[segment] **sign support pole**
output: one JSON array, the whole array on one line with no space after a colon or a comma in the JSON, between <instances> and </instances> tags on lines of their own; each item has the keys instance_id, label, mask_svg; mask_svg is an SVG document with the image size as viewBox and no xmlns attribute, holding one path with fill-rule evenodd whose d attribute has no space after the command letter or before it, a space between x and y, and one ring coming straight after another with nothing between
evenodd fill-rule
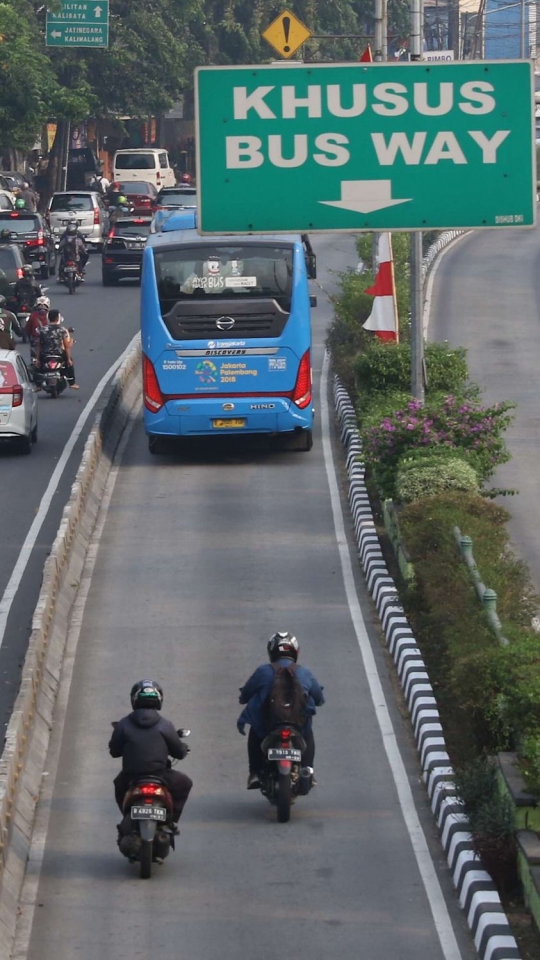
<instances>
[{"instance_id":1,"label":"sign support pole","mask_svg":"<svg viewBox=\"0 0 540 960\"><path fill-rule=\"evenodd\" d=\"M411 243L411 394L417 400L423 403L425 398L424 379L424 347L423 324L423 295L422 272L423 248L421 231L415 231L410 235ZM411 0L411 28L410 41L411 61L418 61L422 59L423 23L423 0Z\"/></svg>"}]
</instances>

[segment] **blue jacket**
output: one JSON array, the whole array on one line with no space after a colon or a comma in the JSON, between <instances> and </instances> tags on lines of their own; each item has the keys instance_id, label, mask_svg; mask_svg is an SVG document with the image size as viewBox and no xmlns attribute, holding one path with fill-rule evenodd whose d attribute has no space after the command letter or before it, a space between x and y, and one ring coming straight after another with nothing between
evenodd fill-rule
<instances>
[{"instance_id":1,"label":"blue jacket","mask_svg":"<svg viewBox=\"0 0 540 960\"><path fill-rule=\"evenodd\" d=\"M240 715L237 722L241 724L250 724L257 736L262 739L268 734L263 707L272 688L275 673L271 663L260 665L240 690L239 702L247 705ZM321 706L324 702L323 688L308 668L298 664L296 671L297 677L304 691L307 695L307 712L311 715L306 727L311 725L311 717L316 714L316 706ZM283 666L290 665L291 661L287 658L282 658L276 662Z\"/></svg>"}]
</instances>

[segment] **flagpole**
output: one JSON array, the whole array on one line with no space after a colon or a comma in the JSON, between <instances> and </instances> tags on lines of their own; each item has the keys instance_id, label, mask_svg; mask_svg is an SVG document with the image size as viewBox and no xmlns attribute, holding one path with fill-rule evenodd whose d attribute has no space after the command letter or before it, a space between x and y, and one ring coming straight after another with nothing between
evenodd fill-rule
<instances>
[{"instance_id":1,"label":"flagpole","mask_svg":"<svg viewBox=\"0 0 540 960\"><path fill-rule=\"evenodd\" d=\"M411 393L413 397L423 403L425 398L424 383L424 349L423 326L422 252L422 231L415 231L410 234L411 242ZM410 51L411 61L418 61L422 59L423 18L423 0L411 0L411 20Z\"/></svg>"}]
</instances>

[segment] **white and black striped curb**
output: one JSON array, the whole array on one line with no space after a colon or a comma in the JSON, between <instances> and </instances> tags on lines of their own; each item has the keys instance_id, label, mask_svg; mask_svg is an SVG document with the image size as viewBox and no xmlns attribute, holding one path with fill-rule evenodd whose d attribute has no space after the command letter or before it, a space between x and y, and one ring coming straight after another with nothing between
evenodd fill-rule
<instances>
[{"instance_id":1,"label":"white and black striped curb","mask_svg":"<svg viewBox=\"0 0 540 960\"><path fill-rule=\"evenodd\" d=\"M452 230L443 232L429 248L426 255L423 259L422 266L422 282L424 282L435 260L440 252L457 237L469 232L464 230Z\"/></svg>"},{"instance_id":2,"label":"white and black striped curb","mask_svg":"<svg viewBox=\"0 0 540 960\"><path fill-rule=\"evenodd\" d=\"M398 672L412 723L424 779L451 873L481 960L516 960L520 954L494 883L474 851L468 822L453 781L454 773L447 750L436 700L423 659L400 601L396 586L388 571L382 553L364 480L364 466L361 459L362 447L353 404L338 378L333 377L334 398L341 438L345 448L349 488L349 499L360 558L369 590L376 606L387 642Z\"/></svg>"}]
</instances>

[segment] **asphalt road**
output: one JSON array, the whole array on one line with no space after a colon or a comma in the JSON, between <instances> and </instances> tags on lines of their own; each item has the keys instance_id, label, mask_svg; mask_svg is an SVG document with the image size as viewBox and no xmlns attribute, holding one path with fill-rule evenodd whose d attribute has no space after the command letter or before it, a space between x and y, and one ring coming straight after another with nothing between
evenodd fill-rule
<instances>
[{"instance_id":1,"label":"asphalt road","mask_svg":"<svg viewBox=\"0 0 540 960\"><path fill-rule=\"evenodd\" d=\"M97 954L115 960L153 955L163 960L235 960L246 955L261 960L334 960L454 960L476 956L437 843L406 726L395 701L369 603L353 556L357 590L411 788L444 894L436 923L446 944L443 951L386 754L348 605L337 543L347 539L334 525L318 415L314 449L308 454L271 452L262 444L209 441L159 458L150 456L140 419L128 440L100 543L83 619L69 696L67 673L60 699L67 701L63 738L59 716L47 769L48 775L31 861L32 884L25 902L17 960L95 960ZM192 730L191 753L183 766L196 783L184 815L178 849L146 883L117 851L112 783L118 765L106 753L111 721L128 711L131 682L151 674L165 686L164 713ZM237 689L264 658L267 638L277 629L292 629L300 639L302 659L324 683L327 702L316 721L318 787L294 806L290 824L278 825L273 810L258 792L246 792L246 741L236 733ZM352 239L338 236L318 239L319 273L326 290L336 287L335 270L355 260ZM332 308L321 293L315 316L314 372L317 408L325 331Z\"/></svg>"},{"instance_id":2,"label":"asphalt road","mask_svg":"<svg viewBox=\"0 0 540 960\"><path fill-rule=\"evenodd\" d=\"M56 401L41 393L38 400L39 439L30 456L22 456L10 445L0 443L0 488L4 499L0 532L0 602L3 597L23 545L50 479L78 419L99 381L124 350L138 328L139 287L132 283L125 283L116 288L103 288L101 284L101 257L93 253L89 260L86 283L71 297L65 286L57 284L55 276L43 282L53 306L61 310L67 325L75 327L74 355L80 391L67 391ZM49 510L11 608L0 650L0 731L7 724L17 692L33 614L39 592L44 562L50 550L80 459L83 447L94 418L91 414L70 457L65 470L54 492ZM18 348L24 357L29 359L29 347L20 344Z\"/></svg>"},{"instance_id":3,"label":"asphalt road","mask_svg":"<svg viewBox=\"0 0 540 960\"><path fill-rule=\"evenodd\" d=\"M457 242L441 259L435 277L429 332L430 338L466 347L469 369L472 379L479 383L486 403L509 400L517 404L515 420L505 436L513 459L499 469L493 479L494 486L520 491L517 496L499 498L499 502L512 513L509 529L515 551L527 562L536 591L540 596L540 526L537 521L540 496L540 276L538 268L540 253L540 229L529 230L477 231Z\"/></svg>"}]
</instances>

